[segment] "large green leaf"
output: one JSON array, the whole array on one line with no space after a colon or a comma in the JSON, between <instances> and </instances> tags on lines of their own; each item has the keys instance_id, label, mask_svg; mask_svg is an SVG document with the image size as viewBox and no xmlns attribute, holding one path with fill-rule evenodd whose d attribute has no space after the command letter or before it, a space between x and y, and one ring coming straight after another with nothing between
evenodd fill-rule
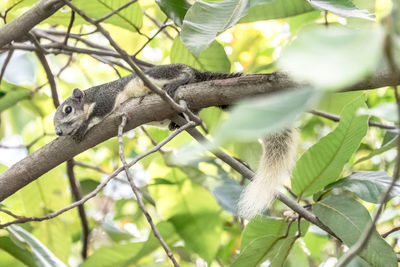
<instances>
[{"instance_id":1,"label":"large green leaf","mask_svg":"<svg viewBox=\"0 0 400 267\"><path fill-rule=\"evenodd\" d=\"M382 48L384 35L382 29L378 27L372 28L362 28L354 29L336 25L331 25L328 27L321 25L316 26L306 27L298 34L297 38L283 49L281 56L278 61L278 65L284 70L289 72L293 77L302 81L306 81L317 87L328 89L339 89L353 84L365 78L375 70L379 61L382 56Z\"/></svg>"},{"instance_id":2,"label":"large green leaf","mask_svg":"<svg viewBox=\"0 0 400 267\"><path fill-rule=\"evenodd\" d=\"M143 23L143 16L141 8L138 1L132 4L108 18L104 22L118 26L127 29L131 31L135 31L141 28ZM98 19L104 16L127 3L132 0L89 0L91 1L83 0L74 0L73 4L86 13L86 14L95 19ZM64 10L60 10L50 17L41 23L58 24L68 26L70 19L71 13ZM78 15L75 16L74 26L82 24L88 24L85 20Z\"/></svg>"},{"instance_id":3,"label":"large green leaf","mask_svg":"<svg viewBox=\"0 0 400 267\"><path fill-rule=\"evenodd\" d=\"M369 213L362 204L347 196L341 195L339 196L331 196L313 205L313 210L317 217L335 233L346 245L351 246L355 244L368 223L369 223L371 219ZM397 266L397 258L391 246L383 240L376 230L374 230L366 247L359 254L362 258L375 267L384 267Z\"/></svg>"},{"instance_id":4,"label":"large green leaf","mask_svg":"<svg viewBox=\"0 0 400 267\"><path fill-rule=\"evenodd\" d=\"M20 101L24 99L26 99L30 96L31 92L30 90L20 86L11 84L6 82L4 80L1 82L0 89L0 112L1 112L13 106Z\"/></svg>"},{"instance_id":5,"label":"large green leaf","mask_svg":"<svg viewBox=\"0 0 400 267\"><path fill-rule=\"evenodd\" d=\"M393 178L384 171L362 171L353 173L347 177L339 180L336 182L327 186L326 189L339 188L350 191L354 193L360 198L366 201L374 203L380 203L381 196L384 194L391 183ZM400 183L397 181L389 196L389 200L396 196L400 196Z\"/></svg>"},{"instance_id":6,"label":"large green leaf","mask_svg":"<svg viewBox=\"0 0 400 267\"><path fill-rule=\"evenodd\" d=\"M185 46L180 39L181 38L176 38L173 43L170 56L171 60L171 63L179 63L189 65L199 70L205 71L220 72L230 72L230 62L228 58L222 45L215 41L211 43L209 47L198 56L193 55Z\"/></svg>"},{"instance_id":7,"label":"large green leaf","mask_svg":"<svg viewBox=\"0 0 400 267\"><path fill-rule=\"evenodd\" d=\"M15 243L13 241L10 237L6 236L1 236L0 239L0 249L4 250L5 251L20 261L28 266L33 267L40 267L41 265L36 264L35 260L31 252L27 249L19 246Z\"/></svg>"},{"instance_id":8,"label":"large green leaf","mask_svg":"<svg viewBox=\"0 0 400 267\"><path fill-rule=\"evenodd\" d=\"M185 247L199 255L207 261L211 261L215 256L217 252L221 241L222 223L219 206L213 196L204 188L194 183L184 174L176 168L172 168L170 174L164 175L163 179L172 183L157 184L149 188L151 194L157 202L157 209L161 212L162 216L170 221L174 226L176 231L182 238L185 242Z\"/></svg>"},{"instance_id":9,"label":"large green leaf","mask_svg":"<svg viewBox=\"0 0 400 267\"><path fill-rule=\"evenodd\" d=\"M368 116L364 115L357 115L357 110L361 107L365 107L364 96L362 96L345 106L341 114L341 118L339 124L336 129L323 138L304 153L298 161L293 172L292 185L292 189L298 196L308 196L319 191L325 186L338 178L343 168L359 145L362 139L366 134L368 126Z\"/></svg>"},{"instance_id":10,"label":"large green leaf","mask_svg":"<svg viewBox=\"0 0 400 267\"><path fill-rule=\"evenodd\" d=\"M310 3L310 4L318 9L326 10L343 17L355 17L373 21L375 21L375 16L366 10L361 10L355 6L353 2L349 0L313 0L308 2Z\"/></svg>"},{"instance_id":11,"label":"large green leaf","mask_svg":"<svg viewBox=\"0 0 400 267\"><path fill-rule=\"evenodd\" d=\"M131 264L135 264L142 258L160 247L159 241L151 232L147 241L143 243L132 243L120 245L116 245L109 247L103 247L99 249L90 256L85 262L80 265L80 267L90 267L94 266L99 267L130 266ZM178 241L178 237L171 223L166 222L162 222L156 225L160 233L164 240L168 244L172 244Z\"/></svg>"},{"instance_id":12,"label":"large green leaf","mask_svg":"<svg viewBox=\"0 0 400 267\"><path fill-rule=\"evenodd\" d=\"M282 93L278 93L274 95L261 96L254 99L246 100L241 102L233 108L228 119L221 126L215 135L215 143L223 143L230 139L243 140L249 140L258 138L262 135L277 131L288 126L303 112L312 106L319 99L320 95L314 88L308 87L293 90L289 90Z\"/></svg>"},{"instance_id":13,"label":"large green leaf","mask_svg":"<svg viewBox=\"0 0 400 267\"><path fill-rule=\"evenodd\" d=\"M185 18L186 13L191 6L191 4L186 0L156 0L156 2L167 16L172 19L175 23L177 25L181 27L183 22L184 16Z\"/></svg>"},{"instance_id":14,"label":"large green leaf","mask_svg":"<svg viewBox=\"0 0 400 267\"><path fill-rule=\"evenodd\" d=\"M252 22L262 20L268 20L293 16L316 10L306 1L302 0L276 0L274 1L269 1L272 3L265 3L257 5L252 6L249 11L248 14L239 21L241 23Z\"/></svg>"},{"instance_id":15,"label":"large green leaf","mask_svg":"<svg viewBox=\"0 0 400 267\"><path fill-rule=\"evenodd\" d=\"M283 266L288 254L297 238L298 230L298 226L297 222L289 223L281 219L269 218L258 218L249 223L243 233L241 245L241 252L238 257L232 265L232 267L244 267L257 266L264 261L269 260L270 264L269 266ZM302 220L301 225L301 235L303 236L307 231L309 223Z\"/></svg>"},{"instance_id":16,"label":"large green leaf","mask_svg":"<svg viewBox=\"0 0 400 267\"><path fill-rule=\"evenodd\" d=\"M30 248L38 266L68 267L59 259L46 247L35 237L21 227L16 225L12 225L7 228L11 236L23 244L28 246Z\"/></svg>"},{"instance_id":17,"label":"large green leaf","mask_svg":"<svg viewBox=\"0 0 400 267\"><path fill-rule=\"evenodd\" d=\"M225 0L221 1L209 1L211 2L196 1L193 5L187 12L183 22L181 37L182 41L186 46L194 55L199 56L211 43L214 40L218 33L222 32L231 27L239 21L239 19L246 15L250 6L249 0Z\"/></svg>"}]
</instances>

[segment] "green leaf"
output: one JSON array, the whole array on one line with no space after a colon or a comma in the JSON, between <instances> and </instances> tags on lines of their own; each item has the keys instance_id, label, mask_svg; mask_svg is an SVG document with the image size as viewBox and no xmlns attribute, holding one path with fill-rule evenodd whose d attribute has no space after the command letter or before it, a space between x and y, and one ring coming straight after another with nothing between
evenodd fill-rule
<instances>
[{"instance_id":1,"label":"green leaf","mask_svg":"<svg viewBox=\"0 0 400 267\"><path fill-rule=\"evenodd\" d=\"M174 167L169 174L163 177L174 184L159 184L149 187L151 194L157 203L157 209L162 215L165 218L174 225L176 231L182 238L185 242L185 247L194 252L204 259L209 262L214 259L219 247L221 241L222 227L222 220L220 216L220 209L214 197L204 188L194 183L183 173Z\"/></svg>"},{"instance_id":2,"label":"green leaf","mask_svg":"<svg viewBox=\"0 0 400 267\"><path fill-rule=\"evenodd\" d=\"M368 128L368 116L362 115L357 115L357 110L361 107L365 107L364 98L366 97L362 96L345 106L341 114L341 118L339 124L336 129L323 138L304 153L298 161L292 175L292 189L298 196L308 196L319 191L328 184L336 180L340 174L344 166L358 147Z\"/></svg>"},{"instance_id":3,"label":"green leaf","mask_svg":"<svg viewBox=\"0 0 400 267\"><path fill-rule=\"evenodd\" d=\"M354 5L351 0L313 0L308 2L310 3L310 4L318 9L326 10L331 12L339 16L346 17L353 17L360 18L368 20L375 21L375 16L366 10L361 10Z\"/></svg>"},{"instance_id":4,"label":"green leaf","mask_svg":"<svg viewBox=\"0 0 400 267\"><path fill-rule=\"evenodd\" d=\"M116 245L109 247L102 247L98 249L79 266L81 267L111 267L122 266L135 254L139 251L140 247L140 243L129 243L127 244Z\"/></svg>"},{"instance_id":5,"label":"green leaf","mask_svg":"<svg viewBox=\"0 0 400 267\"><path fill-rule=\"evenodd\" d=\"M345 195L341 195L339 196L331 196L317 203L313 204L313 211L321 221L331 229L346 245L351 246L355 244L363 231L371 219L369 213L362 204ZM375 267L384 267L397 266L397 258L391 246L385 242L375 229L374 230L365 248L359 254L362 258Z\"/></svg>"},{"instance_id":6,"label":"green leaf","mask_svg":"<svg viewBox=\"0 0 400 267\"><path fill-rule=\"evenodd\" d=\"M258 138L262 135L277 131L289 125L303 112L309 108L319 99L320 95L314 88L308 87L293 89L284 92L266 96L261 96L254 99L246 100L242 101L233 108L228 119L221 126L215 135L215 144L224 143L231 139L238 140L249 140Z\"/></svg>"},{"instance_id":7,"label":"green leaf","mask_svg":"<svg viewBox=\"0 0 400 267\"><path fill-rule=\"evenodd\" d=\"M13 106L20 101L24 99L26 99L30 96L31 92L30 90L20 86L11 84L6 82L4 80L1 82L0 91L0 112L1 112Z\"/></svg>"},{"instance_id":8,"label":"green leaf","mask_svg":"<svg viewBox=\"0 0 400 267\"><path fill-rule=\"evenodd\" d=\"M141 8L138 1L107 18L104 22L124 28L131 31L135 31L141 28L143 23L143 16ZM129 2L131 0L93 0L89 1L85 0L74 0L74 5L85 12L86 14L95 19L99 19L107 14ZM68 26L70 20L71 12L66 12L66 10L62 9L41 23L58 24ZM78 15L75 15L74 26L84 24L88 24L88 22Z\"/></svg>"},{"instance_id":9,"label":"green leaf","mask_svg":"<svg viewBox=\"0 0 400 267\"><path fill-rule=\"evenodd\" d=\"M180 39L181 38L176 38L173 43L171 50L170 59L171 57L171 63L179 63L189 65L197 69L202 71L223 72L230 72L230 62L228 58L222 45L215 41L213 41L209 47L198 56L194 56L185 46Z\"/></svg>"},{"instance_id":10,"label":"green leaf","mask_svg":"<svg viewBox=\"0 0 400 267\"><path fill-rule=\"evenodd\" d=\"M359 171L361 172L356 172L332 184L328 185L325 189L339 188L350 191L354 193L360 198L366 201L379 204L382 196L390 185L393 178L384 171ZM400 195L400 183L397 181L389 196L389 200L394 197Z\"/></svg>"},{"instance_id":11,"label":"green leaf","mask_svg":"<svg viewBox=\"0 0 400 267\"><path fill-rule=\"evenodd\" d=\"M257 5L251 7L247 15L240 20L239 23L244 23L257 21L264 20L268 20L288 17L297 15L316 10L306 1L302 0L275 0L270 3L266 3Z\"/></svg>"},{"instance_id":12,"label":"green leaf","mask_svg":"<svg viewBox=\"0 0 400 267\"><path fill-rule=\"evenodd\" d=\"M155 237L153 233L150 233L148 240L146 241L138 252L133 258L128 261L128 263L135 263L140 259L145 256L149 254L161 246L159 240ZM178 235L177 235L173 225L171 223L167 222L162 222L156 225L156 226L164 240L167 244L172 244L178 241L179 239Z\"/></svg>"},{"instance_id":13,"label":"green leaf","mask_svg":"<svg viewBox=\"0 0 400 267\"><path fill-rule=\"evenodd\" d=\"M184 213L173 216L169 220L174 226L176 231L182 238L185 242L185 247L198 254L208 262L211 262L214 258L219 248L222 231L221 222L219 215L213 212L198 213L194 214L190 213Z\"/></svg>"},{"instance_id":14,"label":"green leaf","mask_svg":"<svg viewBox=\"0 0 400 267\"><path fill-rule=\"evenodd\" d=\"M12 237L23 243L28 246L29 246L37 262L38 266L45 266L64 267L68 267L60 260L47 248L37 239L31 234L19 226L11 225L7 229Z\"/></svg>"},{"instance_id":15,"label":"green leaf","mask_svg":"<svg viewBox=\"0 0 400 267\"><path fill-rule=\"evenodd\" d=\"M187 12L183 22L181 37L182 41L186 46L194 55L198 56L208 47L218 34L231 27L239 21L239 19L246 15L250 5L249 0L226 0L222 1L209 1L211 2L196 1L193 5Z\"/></svg>"},{"instance_id":16,"label":"green leaf","mask_svg":"<svg viewBox=\"0 0 400 267\"><path fill-rule=\"evenodd\" d=\"M116 245L109 247L103 247L95 251L80 267L89 267L93 266L100 267L129 266L132 264L138 263L139 260L157 249L161 246L158 239L157 240L153 234L154 233L150 233L147 241L142 243L132 243L120 245ZM167 244L171 244L178 241L178 236L177 236L172 224L166 222L162 222L156 225L160 233L164 240Z\"/></svg>"},{"instance_id":17,"label":"green leaf","mask_svg":"<svg viewBox=\"0 0 400 267\"><path fill-rule=\"evenodd\" d=\"M38 267L41 265L37 265L32 254L28 249L21 247L14 243L12 239L10 237L6 236L1 236L0 239L0 249L4 250L5 251L26 265L32 267Z\"/></svg>"},{"instance_id":18,"label":"green leaf","mask_svg":"<svg viewBox=\"0 0 400 267\"><path fill-rule=\"evenodd\" d=\"M238 257L232 265L232 267L244 267L257 266L264 261L269 260L270 262L270 266L283 266L287 256L298 236L298 226L297 222L289 223L281 219L269 218L257 218L249 223L244 230L241 245L241 252ZM307 231L309 223L305 221L301 221L301 235L303 236Z\"/></svg>"},{"instance_id":19,"label":"green leaf","mask_svg":"<svg viewBox=\"0 0 400 267\"><path fill-rule=\"evenodd\" d=\"M156 0L156 2L160 7L165 14L175 22L175 24L181 27L183 23L183 20L188 10L191 6L191 5L188 1L184 0Z\"/></svg>"},{"instance_id":20,"label":"green leaf","mask_svg":"<svg viewBox=\"0 0 400 267\"><path fill-rule=\"evenodd\" d=\"M382 48L384 35L382 29L378 27L372 28L361 28L353 29L342 26L334 25L327 27L320 25L316 26L307 27L298 34L297 38L284 48L278 62L279 67L288 72L295 78L308 82L317 87L325 89L339 89L353 84L365 78L375 70L377 64L382 56ZM363 65L358 63L363 61Z\"/></svg>"}]
</instances>

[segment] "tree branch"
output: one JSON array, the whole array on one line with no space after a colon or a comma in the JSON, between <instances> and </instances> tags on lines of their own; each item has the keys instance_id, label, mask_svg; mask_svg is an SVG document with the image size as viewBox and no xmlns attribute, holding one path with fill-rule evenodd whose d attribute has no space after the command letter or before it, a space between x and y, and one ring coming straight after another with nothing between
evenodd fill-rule
<instances>
[{"instance_id":1,"label":"tree branch","mask_svg":"<svg viewBox=\"0 0 400 267\"><path fill-rule=\"evenodd\" d=\"M27 11L20 16L11 21L0 28L0 48L7 44L20 38L25 35L35 26L53 14L64 5L63 1L59 0L41 0L36 3Z\"/></svg>"},{"instance_id":2,"label":"tree branch","mask_svg":"<svg viewBox=\"0 0 400 267\"><path fill-rule=\"evenodd\" d=\"M106 118L92 129L81 143L77 143L69 136L59 137L14 165L0 175L0 202L56 166L82 152L116 135L121 113L124 113L131 117L125 129L129 130L148 122L164 120L178 113L157 95L151 95L145 97L139 105L139 99L130 99L117 111ZM283 73L273 73L261 75L251 75L223 80L210 81L183 86L178 89L175 96L176 100L184 99L192 110L197 110L211 106L229 105L244 98L262 94L268 94L287 89L295 88L298 84ZM392 83L389 73L380 73L364 82L347 89L349 91L378 88ZM122 84L119 79L110 83L99 85L99 87L111 87L121 89Z\"/></svg>"}]
</instances>

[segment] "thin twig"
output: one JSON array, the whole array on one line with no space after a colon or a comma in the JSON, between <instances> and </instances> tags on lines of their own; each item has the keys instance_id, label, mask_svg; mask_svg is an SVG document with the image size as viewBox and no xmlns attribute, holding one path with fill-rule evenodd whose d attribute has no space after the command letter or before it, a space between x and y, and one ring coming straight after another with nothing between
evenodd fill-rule
<instances>
[{"instance_id":1,"label":"thin twig","mask_svg":"<svg viewBox=\"0 0 400 267\"><path fill-rule=\"evenodd\" d=\"M69 36L75 19L75 13L73 10L71 13L70 20L67 30L64 41L64 45L67 45Z\"/></svg>"},{"instance_id":2,"label":"thin twig","mask_svg":"<svg viewBox=\"0 0 400 267\"><path fill-rule=\"evenodd\" d=\"M121 161L123 164L124 169L130 185L138 203L139 208L141 209L147 220L150 225L154 235L158 240L175 267L180 266L166 243L155 225L152 218L146 208L143 202L142 194L137 186L135 185L124 155L123 138L123 130L126 124L127 120L126 115L122 115L122 121L118 129L119 153ZM196 124L191 123L192 128Z\"/></svg>"},{"instance_id":3,"label":"thin twig","mask_svg":"<svg viewBox=\"0 0 400 267\"><path fill-rule=\"evenodd\" d=\"M3 63L3 65L0 72L0 85L1 83L1 82L5 73L7 67L9 63L14 52L14 49L10 49L10 51L9 51L5 60Z\"/></svg>"},{"instance_id":4,"label":"thin twig","mask_svg":"<svg viewBox=\"0 0 400 267\"><path fill-rule=\"evenodd\" d=\"M381 236L384 238L385 238L391 234L395 232L400 230L400 227L396 227L392 229L387 232L382 234Z\"/></svg>"},{"instance_id":5,"label":"thin twig","mask_svg":"<svg viewBox=\"0 0 400 267\"><path fill-rule=\"evenodd\" d=\"M36 48L35 52L42 65L47 77L49 85L50 85L51 92L54 106L57 108L60 104L59 96L57 90L57 88L54 76L49 65L45 55L45 51L42 47L40 43L34 35L35 34L29 33L30 38L31 40L34 44Z\"/></svg>"},{"instance_id":6,"label":"thin twig","mask_svg":"<svg viewBox=\"0 0 400 267\"><path fill-rule=\"evenodd\" d=\"M341 121L340 120L340 116L326 112L318 110L313 110L309 112L317 116L323 117L330 120L337 122ZM379 123L369 120L368 122L369 126L376 127L384 129L394 130L399 129L398 127L390 125L387 125Z\"/></svg>"},{"instance_id":7,"label":"thin twig","mask_svg":"<svg viewBox=\"0 0 400 267\"><path fill-rule=\"evenodd\" d=\"M82 249L81 254L83 259L86 259L87 257L90 230L84 206L84 204L82 204L77 206L80 219L82 228ZM74 201L78 201L82 199L82 192L80 184L78 180L76 179L75 174L73 169L74 167L74 162L73 160L69 160L68 162L67 160L67 174L70 184L71 187L71 191L74 197Z\"/></svg>"},{"instance_id":8,"label":"thin twig","mask_svg":"<svg viewBox=\"0 0 400 267\"><path fill-rule=\"evenodd\" d=\"M95 19L95 24L102 22L110 17L115 14L126 8L132 4L138 1L136 0L131 0L131 1L123 5L109 13L100 18L96 20Z\"/></svg>"}]
</instances>

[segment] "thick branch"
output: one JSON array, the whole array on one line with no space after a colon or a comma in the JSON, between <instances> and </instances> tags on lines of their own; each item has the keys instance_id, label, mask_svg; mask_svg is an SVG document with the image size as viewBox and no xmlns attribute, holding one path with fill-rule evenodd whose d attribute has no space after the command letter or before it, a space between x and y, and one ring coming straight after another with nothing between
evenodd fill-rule
<instances>
[{"instance_id":1,"label":"thick branch","mask_svg":"<svg viewBox=\"0 0 400 267\"><path fill-rule=\"evenodd\" d=\"M146 123L165 119L177 114L172 108L157 95L151 95L144 98L139 106L139 99L131 99L117 111L112 114L90 131L81 143L77 143L69 137L59 137L14 165L0 175L0 202L56 166L82 152L114 136L120 123L120 116L122 112L129 115L130 119L125 129L129 130ZM291 88L295 88L298 84L292 80L284 73L273 73L262 75L251 75L224 80L218 80L186 85L179 88L176 94L176 100L184 99L190 108L196 110L211 106L229 105L244 98L261 94L267 94ZM389 74L382 73L366 81L346 90L346 91L377 88L385 86L392 82ZM114 87L120 87L122 83L118 80L101 86Z\"/></svg>"},{"instance_id":2,"label":"thick branch","mask_svg":"<svg viewBox=\"0 0 400 267\"><path fill-rule=\"evenodd\" d=\"M50 16L54 13L64 5L63 1L57 0L41 0L36 3L27 11L23 14L17 18L6 24L0 28L0 48L7 44L11 42L19 39L24 36L35 26Z\"/></svg>"}]
</instances>

